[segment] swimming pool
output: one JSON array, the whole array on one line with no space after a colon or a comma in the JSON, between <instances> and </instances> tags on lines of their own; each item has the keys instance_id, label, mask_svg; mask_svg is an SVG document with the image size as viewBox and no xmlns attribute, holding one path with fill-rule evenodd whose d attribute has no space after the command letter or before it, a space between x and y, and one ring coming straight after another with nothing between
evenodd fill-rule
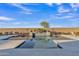
<instances>
[{"instance_id":1,"label":"swimming pool","mask_svg":"<svg viewBox=\"0 0 79 59\"><path fill-rule=\"evenodd\" d=\"M59 48L57 46L57 42L56 41L52 39L48 39L45 37L38 37L40 38L36 38L31 40L27 40L22 44L16 48L34 48L38 49L36 48L40 49L45 48L43 49L52 48Z\"/></svg>"}]
</instances>

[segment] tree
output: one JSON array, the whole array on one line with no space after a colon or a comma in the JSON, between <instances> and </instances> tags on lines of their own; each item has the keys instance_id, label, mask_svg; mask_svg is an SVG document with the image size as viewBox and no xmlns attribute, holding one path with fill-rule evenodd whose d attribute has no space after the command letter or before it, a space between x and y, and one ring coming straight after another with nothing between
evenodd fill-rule
<instances>
[{"instance_id":1,"label":"tree","mask_svg":"<svg viewBox=\"0 0 79 59\"><path fill-rule=\"evenodd\" d=\"M45 21L43 21L39 24L45 28L49 28L49 23Z\"/></svg>"},{"instance_id":2,"label":"tree","mask_svg":"<svg viewBox=\"0 0 79 59\"><path fill-rule=\"evenodd\" d=\"M46 29L44 28L39 28L38 30L40 33L45 32L46 32Z\"/></svg>"}]
</instances>

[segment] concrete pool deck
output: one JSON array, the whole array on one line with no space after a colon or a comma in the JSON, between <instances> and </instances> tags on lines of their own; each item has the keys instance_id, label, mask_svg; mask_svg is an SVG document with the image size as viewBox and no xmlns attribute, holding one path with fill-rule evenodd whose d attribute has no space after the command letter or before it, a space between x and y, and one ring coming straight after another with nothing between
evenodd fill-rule
<instances>
[{"instance_id":1,"label":"concrete pool deck","mask_svg":"<svg viewBox=\"0 0 79 59\"><path fill-rule=\"evenodd\" d=\"M0 50L5 49L10 49L15 48L24 42L26 40L15 40L13 36L16 36L14 35L3 35L5 36L0 36ZM12 38L14 40L9 40Z\"/></svg>"},{"instance_id":2,"label":"concrete pool deck","mask_svg":"<svg viewBox=\"0 0 79 59\"><path fill-rule=\"evenodd\" d=\"M5 49L10 49L15 48L24 42L26 40L9 40L1 44L0 45L0 50Z\"/></svg>"},{"instance_id":3,"label":"concrete pool deck","mask_svg":"<svg viewBox=\"0 0 79 59\"><path fill-rule=\"evenodd\" d=\"M72 39L79 40L79 36L75 36L69 35L62 35L60 36Z\"/></svg>"},{"instance_id":4,"label":"concrete pool deck","mask_svg":"<svg viewBox=\"0 0 79 59\"><path fill-rule=\"evenodd\" d=\"M6 36L5 34L4 36L0 36L0 40L4 40L8 38L12 37L12 35L8 35Z\"/></svg>"}]
</instances>

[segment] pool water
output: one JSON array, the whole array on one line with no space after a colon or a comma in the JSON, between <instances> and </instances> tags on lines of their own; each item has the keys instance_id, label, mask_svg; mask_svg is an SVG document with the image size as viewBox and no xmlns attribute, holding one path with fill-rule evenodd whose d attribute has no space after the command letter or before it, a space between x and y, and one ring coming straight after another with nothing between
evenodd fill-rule
<instances>
[{"instance_id":1,"label":"pool water","mask_svg":"<svg viewBox=\"0 0 79 59\"><path fill-rule=\"evenodd\" d=\"M25 43L21 45L17 48L57 48L57 45L52 39L48 40L44 38L41 39L37 38L39 39L27 40L24 42Z\"/></svg>"}]
</instances>

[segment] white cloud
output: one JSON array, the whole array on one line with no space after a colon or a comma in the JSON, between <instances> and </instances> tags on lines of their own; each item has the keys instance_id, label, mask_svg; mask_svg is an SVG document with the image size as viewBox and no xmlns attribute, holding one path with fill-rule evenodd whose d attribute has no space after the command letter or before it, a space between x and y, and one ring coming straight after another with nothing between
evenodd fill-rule
<instances>
[{"instance_id":1,"label":"white cloud","mask_svg":"<svg viewBox=\"0 0 79 59\"><path fill-rule=\"evenodd\" d=\"M56 3L57 5L61 5L63 3Z\"/></svg>"},{"instance_id":2,"label":"white cloud","mask_svg":"<svg viewBox=\"0 0 79 59\"><path fill-rule=\"evenodd\" d=\"M62 13L69 12L71 11L68 9L64 9L63 6L60 6L58 10L58 13Z\"/></svg>"},{"instance_id":3,"label":"white cloud","mask_svg":"<svg viewBox=\"0 0 79 59\"><path fill-rule=\"evenodd\" d=\"M51 28L59 28L64 27L66 26L62 25L51 24L51 26L50 24Z\"/></svg>"},{"instance_id":4,"label":"white cloud","mask_svg":"<svg viewBox=\"0 0 79 59\"><path fill-rule=\"evenodd\" d=\"M64 16L58 17L58 19L68 19L76 17L71 15L68 15Z\"/></svg>"},{"instance_id":5,"label":"white cloud","mask_svg":"<svg viewBox=\"0 0 79 59\"><path fill-rule=\"evenodd\" d=\"M7 17L3 16L0 16L0 20L15 20L12 18Z\"/></svg>"},{"instance_id":6,"label":"white cloud","mask_svg":"<svg viewBox=\"0 0 79 59\"><path fill-rule=\"evenodd\" d=\"M13 4L9 4L11 5L21 9L24 14L32 14L32 10L29 9L23 6L21 5L23 4L17 3L11 3Z\"/></svg>"},{"instance_id":7,"label":"white cloud","mask_svg":"<svg viewBox=\"0 0 79 59\"><path fill-rule=\"evenodd\" d=\"M49 7L53 6L54 3L46 3L46 5L51 6ZM63 3L56 3L56 5L61 5Z\"/></svg>"},{"instance_id":8,"label":"white cloud","mask_svg":"<svg viewBox=\"0 0 79 59\"><path fill-rule=\"evenodd\" d=\"M51 6L54 4L52 3L46 3L46 5Z\"/></svg>"},{"instance_id":9,"label":"white cloud","mask_svg":"<svg viewBox=\"0 0 79 59\"><path fill-rule=\"evenodd\" d=\"M74 11L77 11L79 7L79 3L72 3L70 4Z\"/></svg>"},{"instance_id":10,"label":"white cloud","mask_svg":"<svg viewBox=\"0 0 79 59\"><path fill-rule=\"evenodd\" d=\"M72 3L70 4L72 8L76 7L75 4Z\"/></svg>"},{"instance_id":11,"label":"white cloud","mask_svg":"<svg viewBox=\"0 0 79 59\"><path fill-rule=\"evenodd\" d=\"M63 16L64 19L75 19L75 21L78 17L79 19L79 14L73 14L75 13L71 14L67 14L66 16Z\"/></svg>"},{"instance_id":12,"label":"white cloud","mask_svg":"<svg viewBox=\"0 0 79 59\"><path fill-rule=\"evenodd\" d=\"M74 8L79 8L79 3L71 3L71 7Z\"/></svg>"},{"instance_id":13,"label":"white cloud","mask_svg":"<svg viewBox=\"0 0 79 59\"><path fill-rule=\"evenodd\" d=\"M15 25L20 25L22 23L20 22L15 22L11 24Z\"/></svg>"},{"instance_id":14,"label":"white cloud","mask_svg":"<svg viewBox=\"0 0 79 59\"><path fill-rule=\"evenodd\" d=\"M50 15L49 20L51 21L53 19L59 20L60 18L60 20L65 19L70 19L75 17L77 16L71 15L64 15L64 16L60 14L55 14L57 15Z\"/></svg>"},{"instance_id":15,"label":"white cloud","mask_svg":"<svg viewBox=\"0 0 79 59\"><path fill-rule=\"evenodd\" d=\"M18 4L14 3L12 4L10 5L12 5L25 11L30 11L30 9L28 9L22 6L22 4L16 3Z\"/></svg>"},{"instance_id":16,"label":"white cloud","mask_svg":"<svg viewBox=\"0 0 79 59\"><path fill-rule=\"evenodd\" d=\"M34 14L31 12L21 11L23 12L19 12L21 13L31 15L29 14Z\"/></svg>"},{"instance_id":17,"label":"white cloud","mask_svg":"<svg viewBox=\"0 0 79 59\"><path fill-rule=\"evenodd\" d=\"M11 24L16 25L28 25L33 23L31 22L27 22L23 21L23 22L18 21L16 22L11 22Z\"/></svg>"}]
</instances>

